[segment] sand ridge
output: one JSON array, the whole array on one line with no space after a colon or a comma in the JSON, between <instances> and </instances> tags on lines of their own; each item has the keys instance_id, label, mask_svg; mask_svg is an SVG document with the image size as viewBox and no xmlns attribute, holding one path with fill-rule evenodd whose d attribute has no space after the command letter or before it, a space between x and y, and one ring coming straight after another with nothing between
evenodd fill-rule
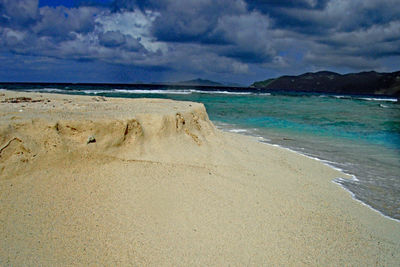
<instances>
[{"instance_id":1,"label":"sand ridge","mask_svg":"<svg viewBox=\"0 0 400 267\"><path fill-rule=\"evenodd\" d=\"M152 266L199 265L280 265L313 266L366 265L394 266L400 262L400 224L383 217L352 199L347 192L331 182L333 178L347 176L316 161L279 148L259 143L252 138L218 131L211 123L202 104L158 99L118 99L49 94L22 93L3 91L0 95L0 223L0 265L80 265L148 265Z\"/></svg>"}]
</instances>

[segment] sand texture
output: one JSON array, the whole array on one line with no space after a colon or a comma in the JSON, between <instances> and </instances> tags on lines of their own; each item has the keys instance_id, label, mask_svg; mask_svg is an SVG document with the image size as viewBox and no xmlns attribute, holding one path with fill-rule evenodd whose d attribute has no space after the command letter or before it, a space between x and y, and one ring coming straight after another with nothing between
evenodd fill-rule
<instances>
[{"instance_id":1,"label":"sand texture","mask_svg":"<svg viewBox=\"0 0 400 267\"><path fill-rule=\"evenodd\" d=\"M260 143L253 138L219 131L211 124L203 104L156 99L120 99L1 91L0 99L0 266L9 266L263 266L400 266L400 223L386 218L351 198L350 194L331 181L335 178L347 176L319 162L280 148Z\"/></svg>"}]
</instances>

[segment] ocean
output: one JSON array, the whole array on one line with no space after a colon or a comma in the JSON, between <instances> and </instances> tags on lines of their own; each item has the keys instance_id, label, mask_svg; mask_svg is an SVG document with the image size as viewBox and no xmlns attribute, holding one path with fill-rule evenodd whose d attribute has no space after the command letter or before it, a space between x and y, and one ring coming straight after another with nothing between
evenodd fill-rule
<instances>
[{"instance_id":1,"label":"ocean","mask_svg":"<svg viewBox=\"0 0 400 267\"><path fill-rule=\"evenodd\" d=\"M164 98L200 102L204 104L211 119L216 126L224 131L240 133L253 136L262 142L281 146L322 161L349 174L353 175L353 179L337 179L332 181L342 186L351 193L353 197L384 215L400 221L400 105L396 99L379 97L289 93L263 93L259 91L245 91L216 88L205 91L198 89L160 88L156 89L123 87L114 88L110 85L105 86L97 85L84 86L71 84L54 86L34 85L14 85L10 86L0 86L5 89L113 97L136 98Z\"/></svg>"}]
</instances>

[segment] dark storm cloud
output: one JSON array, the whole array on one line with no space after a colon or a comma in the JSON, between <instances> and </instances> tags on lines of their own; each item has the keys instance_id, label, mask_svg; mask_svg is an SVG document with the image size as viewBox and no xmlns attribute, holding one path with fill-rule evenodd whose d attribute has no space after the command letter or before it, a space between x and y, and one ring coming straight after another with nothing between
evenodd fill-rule
<instances>
[{"instance_id":1,"label":"dark storm cloud","mask_svg":"<svg viewBox=\"0 0 400 267\"><path fill-rule=\"evenodd\" d=\"M316 30L315 25L311 25L304 17L297 18L299 17L287 15L288 11L300 12L303 10L323 10L329 0L246 0L250 10L256 10L261 12L274 18L274 24L275 28L282 29L296 29L296 31L303 31L303 32Z\"/></svg>"},{"instance_id":2,"label":"dark storm cloud","mask_svg":"<svg viewBox=\"0 0 400 267\"><path fill-rule=\"evenodd\" d=\"M173 44L180 43L198 43L213 49L214 53L222 57L232 58L238 61L248 63L263 62L271 60L275 52L269 43L271 39L271 35L268 31L269 23L269 18L257 12L249 12L246 3L240 0L236 1L228 0L213 1L211 0L193 1L181 0L172 1L168 0L160 1L142 1L138 2L134 1L121 0L115 2L115 6L117 6L119 11L128 10L152 8L161 14L155 20L151 28L152 35L159 41ZM262 36L262 38L254 38L257 36ZM221 45L215 48L214 45Z\"/></svg>"},{"instance_id":3,"label":"dark storm cloud","mask_svg":"<svg viewBox=\"0 0 400 267\"><path fill-rule=\"evenodd\" d=\"M118 31L108 31L104 33L101 33L99 36L100 45L101 44L107 47L117 47L122 45L125 44L126 40L125 35L121 33Z\"/></svg>"},{"instance_id":4,"label":"dark storm cloud","mask_svg":"<svg viewBox=\"0 0 400 267\"><path fill-rule=\"evenodd\" d=\"M155 2L156 5L153 4L152 1L146 0L115 0L111 5L113 10L119 12L121 12L123 10L129 10L131 11L137 9L135 8L139 8L143 10L148 8L153 9L157 8L160 5L156 3Z\"/></svg>"},{"instance_id":5,"label":"dark storm cloud","mask_svg":"<svg viewBox=\"0 0 400 267\"><path fill-rule=\"evenodd\" d=\"M228 16L244 14L246 11L246 7L242 1L230 0L226 0L214 1L210 0L206 1L192 1L178 0L176 1L165 1L165 4L160 6L165 6L160 15L155 21L153 28L153 32L158 39L162 41L173 42L193 42L216 43L217 38L213 33L214 29L218 26L219 19L224 16Z\"/></svg>"},{"instance_id":6,"label":"dark storm cloud","mask_svg":"<svg viewBox=\"0 0 400 267\"><path fill-rule=\"evenodd\" d=\"M274 33L269 29L270 23L270 19L257 12L251 12L253 13L239 15L225 16L219 19L218 24L215 30L215 34L219 35L220 39L224 40L231 45L224 48L220 49L220 53L226 56L238 59L243 62L256 63L269 62L277 52L272 46L273 46L272 42Z\"/></svg>"},{"instance_id":7,"label":"dark storm cloud","mask_svg":"<svg viewBox=\"0 0 400 267\"><path fill-rule=\"evenodd\" d=\"M136 60L142 60L147 51L140 42L140 37L122 33L117 29L107 29L113 26L111 22L104 26L102 19L109 22L113 20L114 14L104 7L84 6L76 8L67 8L63 6L52 7L44 6L38 9L38 2L34 0L18 0L11 3L7 0L0 0L1 6L0 16L5 19L0 30L0 51L10 51L17 54L54 57L61 59L90 60L98 60L110 63L123 64L134 64ZM132 21L132 24L145 23L146 16L142 14L142 22ZM140 29L140 24L130 28ZM27 15L21 12L26 10ZM135 15L131 16L135 20ZM146 65L151 64L147 61Z\"/></svg>"},{"instance_id":8,"label":"dark storm cloud","mask_svg":"<svg viewBox=\"0 0 400 267\"><path fill-rule=\"evenodd\" d=\"M346 57L362 57L364 60L370 58L378 58L390 55L397 55L400 48L400 11L400 6L395 4L398 1L377 1L367 0L363 1L331 1L324 10L318 11L312 11L304 10L295 14L298 17L303 17L311 25L323 24L324 33L310 33L306 34L308 39L327 46L322 50L317 49L313 51L315 55L323 54L328 55ZM289 12L291 16L295 12ZM331 63L337 65L336 61Z\"/></svg>"},{"instance_id":9,"label":"dark storm cloud","mask_svg":"<svg viewBox=\"0 0 400 267\"><path fill-rule=\"evenodd\" d=\"M69 9L64 7L60 7L52 8L48 7L44 7L40 9L40 14L39 18L34 26L32 26L32 32L39 36L47 36L52 37L58 39L67 39L74 38L75 34L84 33L82 34L93 32L95 27L94 17L98 11L98 9L89 7L73 8Z\"/></svg>"},{"instance_id":10,"label":"dark storm cloud","mask_svg":"<svg viewBox=\"0 0 400 267\"><path fill-rule=\"evenodd\" d=\"M361 57L365 59L372 57L376 58L398 54L397 33L392 24L399 20L400 12L400 6L394 0L357 0L353 1L327 0L254 0L245 2L237 1L228 3L224 1L138 1L120 0L115 3L119 10L140 8L142 9L151 8L161 13L152 26L152 33L154 37L163 42L174 43L200 43L204 45L213 44L222 45L214 50L220 56L233 58L243 63L265 63L274 62L279 52L283 52L280 45L283 41L288 46L297 46L300 40L306 40L309 44L306 55L332 55L353 58ZM327 68L331 67L328 60L323 60ZM332 66L339 66L339 62L332 60ZM361 63L367 60L356 60ZM367 69L370 64L364 65ZM321 46L316 44L325 44Z\"/></svg>"},{"instance_id":11,"label":"dark storm cloud","mask_svg":"<svg viewBox=\"0 0 400 267\"><path fill-rule=\"evenodd\" d=\"M282 16L289 21L295 21L297 22L294 26L296 30L302 32L302 28L306 30L310 33L309 28L313 27L316 29L315 33L319 35L322 34L321 30L325 28L325 32L333 31L338 32L350 32L371 27L375 25L379 25L391 22L391 21L400 19L400 8L397 1L389 0L363 0L365 1L357 0L349 1L331 0L326 5L324 9L307 9L285 8L280 10ZM304 26L300 28L295 25L298 24Z\"/></svg>"},{"instance_id":12,"label":"dark storm cloud","mask_svg":"<svg viewBox=\"0 0 400 267\"><path fill-rule=\"evenodd\" d=\"M59 1L60 5L56 5L54 1L42 1L39 6L38 0L0 0L0 52L41 58L46 57L62 60L93 61L145 69L149 71L158 71L203 75L235 73L235 75L250 75L250 70L276 72L308 71L313 68L362 70L371 68L382 69L387 59L399 56L400 46L400 6L397 0L252 0L114 0L75 1L73 6L67 0Z\"/></svg>"},{"instance_id":13,"label":"dark storm cloud","mask_svg":"<svg viewBox=\"0 0 400 267\"><path fill-rule=\"evenodd\" d=\"M25 27L35 22L39 14L38 11L38 0L0 0L0 23L3 25L11 25L15 27Z\"/></svg>"},{"instance_id":14,"label":"dark storm cloud","mask_svg":"<svg viewBox=\"0 0 400 267\"><path fill-rule=\"evenodd\" d=\"M108 32L100 33L99 36L99 41L100 45L102 45L106 47L114 47L112 48L119 47L125 48L128 50L133 51L137 51L141 49L143 49L143 47L138 39L134 39L132 36L123 34L121 32L117 31L106 31Z\"/></svg>"},{"instance_id":15,"label":"dark storm cloud","mask_svg":"<svg viewBox=\"0 0 400 267\"><path fill-rule=\"evenodd\" d=\"M246 1L251 9L252 8L264 11L264 12L268 12L272 9L280 8L285 7L289 8L320 9L321 9L325 7L328 0L246 0Z\"/></svg>"}]
</instances>

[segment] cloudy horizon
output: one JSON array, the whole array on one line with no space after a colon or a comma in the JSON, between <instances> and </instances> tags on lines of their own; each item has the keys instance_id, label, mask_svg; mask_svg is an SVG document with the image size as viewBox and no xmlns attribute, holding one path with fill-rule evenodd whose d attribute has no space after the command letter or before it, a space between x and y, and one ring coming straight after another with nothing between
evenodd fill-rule
<instances>
[{"instance_id":1,"label":"cloudy horizon","mask_svg":"<svg viewBox=\"0 0 400 267\"><path fill-rule=\"evenodd\" d=\"M167 82L200 78L246 85L256 81L287 74L295 75L311 71L327 70L342 73L374 70L384 72L399 71L400 55L400 5L398 0L284 0L280 1L210 0L95 0L89 1L69 0L0 0L0 81L83 82Z\"/></svg>"}]
</instances>

